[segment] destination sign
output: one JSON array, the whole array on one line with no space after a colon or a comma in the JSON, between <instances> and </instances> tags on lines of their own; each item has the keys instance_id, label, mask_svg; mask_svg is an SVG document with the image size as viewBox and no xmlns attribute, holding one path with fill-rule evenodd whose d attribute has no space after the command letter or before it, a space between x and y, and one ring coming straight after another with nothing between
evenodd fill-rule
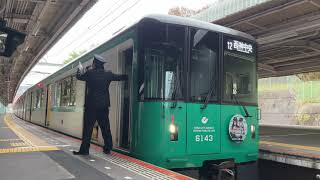
<instances>
[{"instance_id":1,"label":"destination sign","mask_svg":"<svg viewBox=\"0 0 320 180\"><path fill-rule=\"evenodd\" d=\"M231 39L227 40L227 49L231 51L236 51L241 52L247 54L252 54L253 52L253 46L252 44L237 40L229 40Z\"/></svg>"}]
</instances>

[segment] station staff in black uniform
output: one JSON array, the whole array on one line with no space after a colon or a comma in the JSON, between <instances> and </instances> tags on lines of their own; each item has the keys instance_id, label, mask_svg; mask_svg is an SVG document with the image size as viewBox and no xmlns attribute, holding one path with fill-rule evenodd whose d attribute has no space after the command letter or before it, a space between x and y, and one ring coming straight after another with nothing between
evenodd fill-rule
<instances>
[{"instance_id":1,"label":"station staff in black uniform","mask_svg":"<svg viewBox=\"0 0 320 180\"><path fill-rule=\"evenodd\" d=\"M79 151L74 151L73 154L78 155L88 155L89 153L90 144L93 128L96 121L97 120L101 130L105 144L103 150L104 153L109 154L112 149L112 137L110 129L109 116L110 97L109 96L109 86L112 81L119 81L127 79L127 75L116 75L109 71L107 73L104 69L104 65L105 61L102 57L98 55L94 55L94 59L92 65L92 69L89 70L82 74L81 74L79 68L77 74L77 79L82 81L86 81L87 89L87 93L85 106L84 121L83 131L82 138L82 143Z\"/></svg>"}]
</instances>

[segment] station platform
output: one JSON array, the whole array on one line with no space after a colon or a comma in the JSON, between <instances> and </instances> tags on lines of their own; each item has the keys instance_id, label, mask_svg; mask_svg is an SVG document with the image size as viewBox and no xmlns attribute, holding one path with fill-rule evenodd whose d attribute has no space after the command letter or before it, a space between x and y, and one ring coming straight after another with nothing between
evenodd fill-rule
<instances>
[{"instance_id":1,"label":"station platform","mask_svg":"<svg viewBox=\"0 0 320 180\"><path fill-rule=\"evenodd\" d=\"M55 180L87 180L132 179L161 179L165 180L176 179L181 179L186 180L191 178L150 164L119 153L113 152L109 155L104 154L101 147L91 144L90 155L86 156L76 156L72 154L72 150L78 150L80 144L80 140L67 136L33 124L21 120L12 115L9 114L0 116L0 180Z\"/></svg>"},{"instance_id":2,"label":"station platform","mask_svg":"<svg viewBox=\"0 0 320 180\"><path fill-rule=\"evenodd\" d=\"M292 165L314 169L320 170L320 128L309 127L293 126L266 125L265 125L261 125L260 128L260 159L269 160Z\"/></svg>"}]
</instances>

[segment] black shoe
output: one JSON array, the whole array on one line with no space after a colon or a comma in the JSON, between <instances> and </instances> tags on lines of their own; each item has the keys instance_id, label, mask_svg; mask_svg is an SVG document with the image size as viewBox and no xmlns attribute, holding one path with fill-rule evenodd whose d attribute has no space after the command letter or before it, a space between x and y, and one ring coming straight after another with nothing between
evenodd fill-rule
<instances>
[{"instance_id":1,"label":"black shoe","mask_svg":"<svg viewBox=\"0 0 320 180\"><path fill-rule=\"evenodd\" d=\"M103 150L103 153L108 155L112 153L111 152L110 150Z\"/></svg>"},{"instance_id":2,"label":"black shoe","mask_svg":"<svg viewBox=\"0 0 320 180\"><path fill-rule=\"evenodd\" d=\"M89 153L85 153L80 151L73 151L73 154L76 155L89 155Z\"/></svg>"}]
</instances>

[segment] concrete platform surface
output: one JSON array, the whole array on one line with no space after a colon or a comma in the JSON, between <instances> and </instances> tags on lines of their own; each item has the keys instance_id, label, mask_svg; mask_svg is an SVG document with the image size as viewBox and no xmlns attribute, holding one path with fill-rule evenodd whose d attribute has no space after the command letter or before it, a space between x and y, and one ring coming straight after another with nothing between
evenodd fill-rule
<instances>
[{"instance_id":1,"label":"concrete platform surface","mask_svg":"<svg viewBox=\"0 0 320 180\"><path fill-rule=\"evenodd\" d=\"M292 165L295 165L315 169L320 169L320 130L314 129L302 128L288 127L290 126L282 127L275 127L267 126L269 127L260 126L260 158L262 159L275 161Z\"/></svg>"},{"instance_id":2,"label":"concrete platform surface","mask_svg":"<svg viewBox=\"0 0 320 180\"><path fill-rule=\"evenodd\" d=\"M91 144L90 156L74 156L71 151L79 149L80 144L80 140L69 137L64 135L19 119L12 115L0 116L0 180L65 180L69 179L74 180L91 180L128 179L188 179L192 179L172 171L160 168L139 160L114 152L109 155L104 154L101 147Z\"/></svg>"}]
</instances>

